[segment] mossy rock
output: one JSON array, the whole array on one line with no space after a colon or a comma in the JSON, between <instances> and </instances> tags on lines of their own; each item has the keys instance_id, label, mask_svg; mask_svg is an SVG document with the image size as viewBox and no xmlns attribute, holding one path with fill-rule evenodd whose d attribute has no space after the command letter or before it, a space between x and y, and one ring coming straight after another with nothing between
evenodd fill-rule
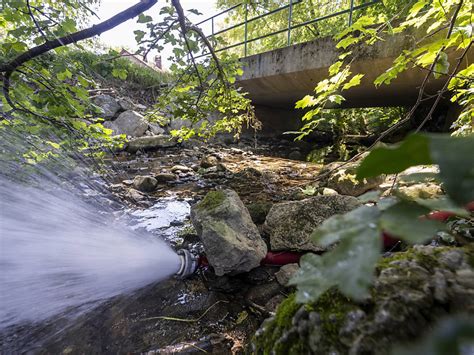
<instances>
[{"instance_id":1,"label":"mossy rock","mask_svg":"<svg viewBox=\"0 0 474 355\"><path fill-rule=\"evenodd\" d=\"M347 354L388 354L394 345L411 342L422 336L425 330L434 326L437 321L446 315L447 309L451 313L474 313L474 247L470 245L463 248L447 247L417 246L381 259L377 266L375 281L370 291L370 297L359 303L352 301L334 289L327 290L315 303L301 305L295 302L295 294L287 298L277 310L276 315L265 322L256 334L253 344L255 354Z\"/></svg>"}]
</instances>

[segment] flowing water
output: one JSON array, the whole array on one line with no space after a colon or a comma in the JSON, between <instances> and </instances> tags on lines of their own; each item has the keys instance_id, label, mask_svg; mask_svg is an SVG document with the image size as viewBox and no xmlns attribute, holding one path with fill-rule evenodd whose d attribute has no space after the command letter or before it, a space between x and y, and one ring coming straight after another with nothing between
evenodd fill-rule
<instances>
[{"instance_id":1,"label":"flowing water","mask_svg":"<svg viewBox=\"0 0 474 355\"><path fill-rule=\"evenodd\" d=\"M65 162L69 160L61 156L55 169L37 166L30 171L3 157L12 156L15 142L8 142L8 137L1 137L3 142L0 146L2 157L0 167L0 330L19 324L35 324L58 315L76 316L95 307L99 302L120 294L127 293L167 277L179 269L179 258L166 243L156 236L128 226L123 212L115 206L113 197L105 192L104 183L99 177L86 174L88 167L72 170Z\"/></svg>"}]
</instances>

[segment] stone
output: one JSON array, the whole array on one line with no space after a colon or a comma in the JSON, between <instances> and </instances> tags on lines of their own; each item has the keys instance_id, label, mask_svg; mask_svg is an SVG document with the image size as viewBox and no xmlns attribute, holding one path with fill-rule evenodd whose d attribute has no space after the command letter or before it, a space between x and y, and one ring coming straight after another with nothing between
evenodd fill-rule
<instances>
[{"instance_id":1,"label":"stone","mask_svg":"<svg viewBox=\"0 0 474 355\"><path fill-rule=\"evenodd\" d=\"M325 187L326 188L323 188L321 193L323 194L321 195L327 196L334 195L338 195L338 192L336 190Z\"/></svg>"},{"instance_id":2,"label":"stone","mask_svg":"<svg viewBox=\"0 0 474 355\"><path fill-rule=\"evenodd\" d=\"M335 190L342 195L359 196L368 191L376 188L385 181L385 176L380 176L359 180L356 179L356 170L359 164L355 163L351 163L340 168L336 171L330 174L327 183L327 187Z\"/></svg>"},{"instance_id":3,"label":"stone","mask_svg":"<svg viewBox=\"0 0 474 355\"><path fill-rule=\"evenodd\" d=\"M278 203L273 205L268 214L264 226L264 231L269 235L270 239L271 250L275 251L282 250L313 251L324 251L325 249L313 242L310 237L315 228L328 218L334 215L348 212L361 205L355 197L340 195L333 196L317 196L298 201L294 201Z\"/></svg>"},{"instance_id":4,"label":"stone","mask_svg":"<svg viewBox=\"0 0 474 355\"><path fill-rule=\"evenodd\" d=\"M176 179L176 175L172 173L159 173L154 176L158 183L164 183L177 180Z\"/></svg>"},{"instance_id":5,"label":"stone","mask_svg":"<svg viewBox=\"0 0 474 355\"><path fill-rule=\"evenodd\" d=\"M275 274L275 276L279 284L286 287L287 286L289 281L299 269L299 265L296 263L291 263L293 264L288 264L281 267L279 271Z\"/></svg>"},{"instance_id":6,"label":"stone","mask_svg":"<svg viewBox=\"0 0 474 355\"><path fill-rule=\"evenodd\" d=\"M95 105L98 106L101 111L101 114L102 118L107 119L105 120L110 119L114 117L121 109L121 107L117 101L112 96L108 95L101 95L97 96L92 100Z\"/></svg>"},{"instance_id":7,"label":"stone","mask_svg":"<svg viewBox=\"0 0 474 355\"><path fill-rule=\"evenodd\" d=\"M168 135L159 135L153 136L142 137L131 139L128 143L125 150L131 153L135 153L139 150L143 150L145 151L149 150L153 150L161 148L167 148L176 146L177 144L176 140L172 137Z\"/></svg>"},{"instance_id":8,"label":"stone","mask_svg":"<svg viewBox=\"0 0 474 355\"><path fill-rule=\"evenodd\" d=\"M134 104L128 99L122 98L118 100L118 103L123 111L132 110L134 109Z\"/></svg>"},{"instance_id":9,"label":"stone","mask_svg":"<svg viewBox=\"0 0 474 355\"><path fill-rule=\"evenodd\" d=\"M301 152L297 150L295 150L289 153L291 154L288 155L288 159L293 160L302 160L303 158L303 156Z\"/></svg>"},{"instance_id":10,"label":"stone","mask_svg":"<svg viewBox=\"0 0 474 355\"><path fill-rule=\"evenodd\" d=\"M432 183L420 183L409 186L402 186L398 188L397 192L402 198L409 199L413 200L418 198L425 199L430 199L438 197L443 195L443 191L439 185Z\"/></svg>"},{"instance_id":11,"label":"stone","mask_svg":"<svg viewBox=\"0 0 474 355\"><path fill-rule=\"evenodd\" d=\"M203 200L191 208L191 219L194 226L203 243L206 254L210 264L214 268L216 275L220 276L229 273L247 272L260 265L260 261L264 258L267 252L267 247L244 205L235 191L231 190L210 191Z\"/></svg>"},{"instance_id":12,"label":"stone","mask_svg":"<svg viewBox=\"0 0 474 355\"><path fill-rule=\"evenodd\" d=\"M154 177L150 176L136 176L133 181L133 186L138 190L144 192L151 192L155 190L157 186L158 182L157 181Z\"/></svg>"},{"instance_id":13,"label":"stone","mask_svg":"<svg viewBox=\"0 0 474 355\"><path fill-rule=\"evenodd\" d=\"M218 164L219 160L216 156L210 155L208 155L203 157L200 163L200 166L205 169L215 166Z\"/></svg>"},{"instance_id":14,"label":"stone","mask_svg":"<svg viewBox=\"0 0 474 355\"><path fill-rule=\"evenodd\" d=\"M175 173L178 172L189 172L193 171L192 169L186 166L182 165L176 165L170 168L171 172Z\"/></svg>"},{"instance_id":15,"label":"stone","mask_svg":"<svg viewBox=\"0 0 474 355\"><path fill-rule=\"evenodd\" d=\"M149 127L149 131L154 135L161 135L165 133L165 129L156 124L149 123L148 125Z\"/></svg>"},{"instance_id":16,"label":"stone","mask_svg":"<svg viewBox=\"0 0 474 355\"><path fill-rule=\"evenodd\" d=\"M115 135L124 134L127 136L134 137L139 137L143 136L146 132L148 128L148 124L142 115L134 111L129 110L122 113L113 121L105 122L104 126L113 130Z\"/></svg>"},{"instance_id":17,"label":"stone","mask_svg":"<svg viewBox=\"0 0 474 355\"><path fill-rule=\"evenodd\" d=\"M283 301L278 308L275 316L264 322L253 340L253 353L300 354L385 354L394 344L417 343L426 335L426 329L433 329L448 313L452 315L463 313L467 319L471 319L474 312L474 269L469 263L470 248L433 248L429 246L418 246L380 260L373 285L370 289L370 301L359 302L351 300L336 290L328 290L315 301L303 306L305 311L312 310L307 318L293 294ZM454 273L439 264L441 253L459 254L462 258L460 263L453 263ZM443 329L452 329L454 323L442 325ZM445 271L456 276L446 278Z\"/></svg>"}]
</instances>

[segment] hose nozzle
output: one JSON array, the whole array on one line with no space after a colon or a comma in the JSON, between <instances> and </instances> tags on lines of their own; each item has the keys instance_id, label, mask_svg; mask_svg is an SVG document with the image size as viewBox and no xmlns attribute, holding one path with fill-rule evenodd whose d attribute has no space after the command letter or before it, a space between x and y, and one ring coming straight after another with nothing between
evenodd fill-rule
<instances>
[{"instance_id":1,"label":"hose nozzle","mask_svg":"<svg viewBox=\"0 0 474 355\"><path fill-rule=\"evenodd\" d=\"M199 265L199 257L196 255L185 249L181 249L176 252L180 258L181 263L180 267L178 271L175 275L181 278L185 278L192 275L197 269Z\"/></svg>"}]
</instances>

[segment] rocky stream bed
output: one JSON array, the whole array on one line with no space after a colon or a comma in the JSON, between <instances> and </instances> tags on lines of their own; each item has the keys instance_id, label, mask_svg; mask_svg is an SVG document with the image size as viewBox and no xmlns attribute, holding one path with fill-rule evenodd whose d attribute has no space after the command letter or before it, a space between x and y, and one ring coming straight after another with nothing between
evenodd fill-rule
<instances>
[{"instance_id":1,"label":"rocky stream bed","mask_svg":"<svg viewBox=\"0 0 474 355\"><path fill-rule=\"evenodd\" d=\"M119 153L110 160L113 181L110 188L129 208L132 228L141 228L166 240L176 249L185 248L198 252L208 252L209 261L215 267L204 267L187 279L172 278L140 290L132 295L124 295L110 300L72 322L58 318L44 324L21 327L3 338L4 346L32 348L35 352L72 354L76 353L221 354L379 354L388 353L392 345L419 337L438 319L449 313L474 312L474 253L470 243L462 247L418 246L401 253L392 249L380 263L370 299L355 303L333 290L328 291L317 303L302 306L294 302L293 288L287 286L288 280L298 268L297 263L284 266L257 266L267 250L283 250L325 252L309 240L313 228L332 215L349 211L362 203L355 197L373 188L389 191L391 184L390 178L356 183L351 174L352 165L329 175L316 184L315 178L330 168L300 160L277 157L290 153L292 158L304 159L304 148L285 142L255 145L248 143L207 145L202 143L167 144L162 148ZM229 252L235 248L214 239L218 227L203 229L202 225L211 225L208 214L200 212L197 202L213 211L216 197L218 206L224 197L228 202L227 217L217 213L212 218L221 218L261 240L249 245L255 258L244 258L246 248L235 254ZM418 189L408 186L405 193L436 195L440 193L439 187L424 186ZM204 249L206 243L216 247Z\"/></svg>"}]
</instances>

